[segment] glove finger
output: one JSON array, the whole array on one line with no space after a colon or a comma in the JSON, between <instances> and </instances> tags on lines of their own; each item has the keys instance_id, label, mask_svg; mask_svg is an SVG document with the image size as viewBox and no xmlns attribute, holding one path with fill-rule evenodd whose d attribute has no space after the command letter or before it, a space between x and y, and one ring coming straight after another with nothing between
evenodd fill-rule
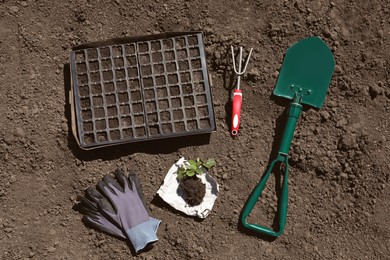
<instances>
[{"instance_id":1,"label":"glove finger","mask_svg":"<svg viewBox=\"0 0 390 260\"><path fill-rule=\"evenodd\" d=\"M130 189L138 191L139 193L143 193L142 190L142 188L139 179L138 174L132 171L130 171L128 176L128 180L130 188Z\"/></svg>"},{"instance_id":2,"label":"glove finger","mask_svg":"<svg viewBox=\"0 0 390 260\"><path fill-rule=\"evenodd\" d=\"M126 190L126 186L129 187L129 185L127 181L126 177L124 173L121 169L117 168L115 172L115 178L117 182L122 188L123 192L124 191Z\"/></svg>"},{"instance_id":3,"label":"glove finger","mask_svg":"<svg viewBox=\"0 0 390 260\"><path fill-rule=\"evenodd\" d=\"M100 213L101 211L102 216L105 217L110 220L114 223L115 223L119 226L121 226L120 222L117 215L116 211L112 211L110 210L110 206L107 206L107 204L112 205L106 200L100 200L98 203L98 208Z\"/></svg>"},{"instance_id":4,"label":"glove finger","mask_svg":"<svg viewBox=\"0 0 390 260\"><path fill-rule=\"evenodd\" d=\"M100 199L98 203L99 207L106 210L107 211L113 214L116 214L116 208L108 201L109 200L108 199L104 198L104 197ZM100 201L100 205L99 203Z\"/></svg>"},{"instance_id":5,"label":"glove finger","mask_svg":"<svg viewBox=\"0 0 390 260\"><path fill-rule=\"evenodd\" d=\"M103 218L97 219L93 219L87 216L83 216L82 221L83 219L83 222L99 231L107 233L111 235L117 236L122 238L126 238L123 233L118 227L111 223L107 220Z\"/></svg>"},{"instance_id":6,"label":"glove finger","mask_svg":"<svg viewBox=\"0 0 390 260\"><path fill-rule=\"evenodd\" d=\"M87 215L93 218L96 218L96 215L100 214L97 209L98 208L89 207L89 205L82 202L77 205L77 211L81 214L83 215Z\"/></svg>"},{"instance_id":7,"label":"glove finger","mask_svg":"<svg viewBox=\"0 0 390 260\"><path fill-rule=\"evenodd\" d=\"M85 208L93 210L95 210L96 212L97 208L97 204L93 202L90 201L90 200L83 196L79 195L77 197L78 202L79 200L80 202L79 206Z\"/></svg>"},{"instance_id":8,"label":"glove finger","mask_svg":"<svg viewBox=\"0 0 390 260\"><path fill-rule=\"evenodd\" d=\"M85 192L85 197L91 201L92 202L96 203L100 200L99 199L103 198L103 195L94 187L89 187Z\"/></svg>"},{"instance_id":9,"label":"glove finger","mask_svg":"<svg viewBox=\"0 0 390 260\"><path fill-rule=\"evenodd\" d=\"M96 186L98 191L105 197L108 199L112 202L113 197L117 196L116 195L115 191L110 187L103 181L99 181Z\"/></svg>"},{"instance_id":10,"label":"glove finger","mask_svg":"<svg viewBox=\"0 0 390 260\"><path fill-rule=\"evenodd\" d=\"M118 190L123 193L124 191L124 190L118 182L112 177L108 175L107 175L103 177L103 181L113 190Z\"/></svg>"},{"instance_id":11,"label":"glove finger","mask_svg":"<svg viewBox=\"0 0 390 260\"><path fill-rule=\"evenodd\" d=\"M146 205L145 198L142 189L142 187L139 180L138 174L132 171L130 171L128 177L128 181L130 184L130 189L137 191L138 195L142 202L145 208L147 208Z\"/></svg>"}]
</instances>

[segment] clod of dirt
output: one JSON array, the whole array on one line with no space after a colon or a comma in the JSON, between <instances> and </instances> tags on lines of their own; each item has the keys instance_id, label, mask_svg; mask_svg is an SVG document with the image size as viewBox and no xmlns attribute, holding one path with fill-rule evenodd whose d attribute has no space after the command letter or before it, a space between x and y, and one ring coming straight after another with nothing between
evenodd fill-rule
<instances>
[{"instance_id":1,"label":"clod of dirt","mask_svg":"<svg viewBox=\"0 0 390 260\"><path fill-rule=\"evenodd\" d=\"M322 121L324 122L328 120L330 117L330 116L329 112L325 111L321 111L320 113Z\"/></svg>"},{"instance_id":2,"label":"clod of dirt","mask_svg":"<svg viewBox=\"0 0 390 260\"><path fill-rule=\"evenodd\" d=\"M17 13L19 11L19 7L15 6L11 6L9 9L11 13Z\"/></svg>"},{"instance_id":3,"label":"clod of dirt","mask_svg":"<svg viewBox=\"0 0 390 260\"><path fill-rule=\"evenodd\" d=\"M355 136L354 136L350 134L346 134L348 135L344 135L339 141L339 142L338 146L339 150L349 150L357 148L358 146Z\"/></svg>"},{"instance_id":4,"label":"clod of dirt","mask_svg":"<svg viewBox=\"0 0 390 260\"><path fill-rule=\"evenodd\" d=\"M341 127L346 126L348 124L348 120L344 118L336 122L336 127L340 128Z\"/></svg>"},{"instance_id":5,"label":"clod of dirt","mask_svg":"<svg viewBox=\"0 0 390 260\"><path fill-rule=\"evenodd\" d=\"M185 194L185 201L191 206L195 206L201 204L202 201L205 195L205 184L203 184L199 178L195 177L185 177L180 181L179 186L184 192Z\"/></svg>"},{"instance_id":6,"label":"clod of dirt","mask_svg":"<svg viewBox=\"0 0 390 260\"><path fill-rule=\"evenodd\" d=\"M370 85L369 89L369 93L372 99L373 99L377 96L382 94L383 90L382 88L375 84L376 85Z\"/></svg>"}]
</instances>

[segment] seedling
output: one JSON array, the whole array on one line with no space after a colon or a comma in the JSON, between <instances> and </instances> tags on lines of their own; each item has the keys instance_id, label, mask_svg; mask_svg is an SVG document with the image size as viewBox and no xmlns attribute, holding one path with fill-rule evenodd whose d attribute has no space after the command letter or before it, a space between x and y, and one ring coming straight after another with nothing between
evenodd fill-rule
<instances>
[{"instance_id":1,"label":"seedling","mask_svg":"<svg viewBox=\"0 0 390 260\"><path fill-rule=\"evenodd\" d=\"M196 177L197 175L201 175L211 168L216 165L215 159L209 159L205 162L198 158L195 160L189 160L185 163L180 166L177 172L177 179L179 183L179 187L183 192L184 197L183 197L187 204L191 206L195 206L201 204L206 192L204 183L202 183L201 179Z\"/></svg>"},{"instance_id":2,"label":"seedling","mask_svg":"<svg viewBox=\"0 0 390 260\"><path fill-rule=\"evenodd\" d=\"M185 177L192 177L196 175L200 175L204 173L204 169L208 170L217 164L213 158L208 159L206 162L198 158L195 160L188 160L188 163L183 165L179 167L177 174L178 174L178 179L180 180L184 178Z\"/></svg>"}]
</instances>

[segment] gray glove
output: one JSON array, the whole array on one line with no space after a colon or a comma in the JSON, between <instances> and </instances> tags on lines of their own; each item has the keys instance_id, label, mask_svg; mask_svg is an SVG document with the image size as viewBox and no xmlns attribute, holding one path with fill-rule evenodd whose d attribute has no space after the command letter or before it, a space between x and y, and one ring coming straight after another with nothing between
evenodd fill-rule
<instances>
[{"instance_id":1,"label":"gray glove","mask_svg":"<svg viewBox=\"0 0 390 260\"><path fill-rule=\"evenodd\" d=\"M118 225L111 222L103 215L102 210L99 210L97 203L100 201L101 206L98 206L104 208L108 212L115 212L112 206L103 195L93 187L89 187L85 192L84 196L79 195L76 200L80 201L79 208L81 214L83 214L83 220L86 224L91 226L100 231L105 232L111 235L117 236L125 239L127 237L123 232Z\"/></svg>"},{"instance_id":2,"label":"gray glove","mask_svg":"<svg viewBox=\"0 0 390 260\"><path fill-rule=\"evenodd\" d=\"M103 181L99 181L97 188L108 200L112 205L115 211L108 210L103 199L98 201L98 208L106 215L111 222L122 228L133 245L136 252L140 251L149 243L157 241L158 239L156 234L160 221L149 216L149 214L143 201L143 197L137 174L130 172L127 179L121 170L117 169L115 173L115 179L109 176L104 176Z\"/></svg>"}]
</instances>

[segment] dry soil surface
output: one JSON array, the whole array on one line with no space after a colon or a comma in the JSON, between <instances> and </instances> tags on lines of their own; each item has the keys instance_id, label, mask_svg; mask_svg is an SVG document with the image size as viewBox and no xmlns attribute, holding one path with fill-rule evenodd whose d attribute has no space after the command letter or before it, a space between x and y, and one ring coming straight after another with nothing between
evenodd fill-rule
<instances>
[{"instance_id":1,"label":"dry soil surface","mask_svg":"<svg viewBox=\"0 0 390 260\"><path fill-rule=\"evenodd\" d=\"M0 166L0 259L295 259L390 259L390 228L388 224L390 212L389 166L390 148L389 116L390 104L390 13L388 0L280 1L149 1L99 1L0 0L0 7ZM69 127L68 95L66 91L67 67L71 48L79 44L116 37L142 35L170 31L200 30L204 32L208 66L213 83L212 90L217 129L206 143L193 138L134 144L86 152L77 147ZM305 109L299 122L290 152L289 205L285 233L276 240L245 231L239 223L239 215L250 193L262 175L278 140L280 127L288 102L275 100L271 95L281 67L285 50L296 41L312 35L320 36L331 48L337 64L324 106L321 110ZM148 251L135 255L130 244L84 226L79 213L73 209L77 195L107 174L112 174L117 166L137 171L140 175L150 214L162 220L158 233L159 241ZM220 194L210 215L203 221L187 217L170 208L157 197L156 193L168 169L181 155L190 158L215 158L218 164L211 172L220 185ZM244 100L241 127L238 138L230 138L228 120L232 69L229 51L230 45L255 48L243 85ZM250 218L254 222L271 225L277 208L275 185L275 177L271 177L263 196Z\"/></svg>"}]
</instances>

